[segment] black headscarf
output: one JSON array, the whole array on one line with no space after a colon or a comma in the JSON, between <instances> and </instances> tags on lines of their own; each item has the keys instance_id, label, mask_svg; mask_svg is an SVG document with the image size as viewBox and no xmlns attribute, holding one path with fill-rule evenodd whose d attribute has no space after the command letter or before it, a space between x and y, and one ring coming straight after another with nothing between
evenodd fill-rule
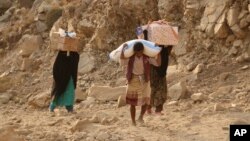
<instances>
[{"instance_id":1,"label":"black headscarf","mask_svg":"<svg viewBox=\"0 0 250 141\"><path fill-rule=\"evenodd\" d=\"M77 75L79 59L79 54L76 52L69 52L69 56L67 56L67 52L65 51L59 51L54 64L53 67L53 75L54 81L51 95L57 97L59 96L65 91L69 81L72 76L74 87L75 89L77 85Z\"/></svg>"}]
</instances>

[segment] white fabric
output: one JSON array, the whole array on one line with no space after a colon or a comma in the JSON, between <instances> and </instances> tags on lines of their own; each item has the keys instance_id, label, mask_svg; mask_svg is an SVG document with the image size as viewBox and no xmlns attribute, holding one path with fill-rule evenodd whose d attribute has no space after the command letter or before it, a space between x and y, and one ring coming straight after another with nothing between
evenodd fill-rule
<instances>
[{"instance_id":1,"label":"white fabric","mask_svg":"<svg viewBox=\"0 0 250 141\"><path fill-rule=\"evenodd\" d=\"M144 49L143 54L144 54L150 57L155 57L161 50L161 48L155 45L155 43L141 39L134 39L136 40L131 40L127 42L126 42L121 45L116 49L112 51L109 55L110 59L111 59L117 62L119 61L121 53L123 46L125 43L129 45L127 46L129 47L125 48L124 52L124 56L127 58L131 57L134 54L133 47L136 42L140 42L144 45Z\"/></svg>"}]
</instances>

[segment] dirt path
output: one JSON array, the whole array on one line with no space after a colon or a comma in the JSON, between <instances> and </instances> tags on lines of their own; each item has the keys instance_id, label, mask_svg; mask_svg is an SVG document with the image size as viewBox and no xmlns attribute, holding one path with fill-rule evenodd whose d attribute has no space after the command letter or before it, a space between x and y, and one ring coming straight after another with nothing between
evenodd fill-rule
<instances>
[{"instance_id":1,"label":"dirt path","mask_svg":"<svg viewBox=\"0 0 250 141\"><path fill-rule=\"evenodd\" d=\"M190 109L185 110L180 108L182 106L165 106L165 111L163 116L151 115L145 115L145 124L139 124L135 127L130 124L129 106L127 106L117 109L115 108L116 104L95 104L90 108L85 109L79 104L76 105L76 109L77 113L73 114L67 114L64 109L60 109L54 114L49 113L47 110L24 109L15 105L2 106L0 114L1 118L0 126L3 128L11 127L15 128L15 131L25 139L29 141L40 140L40 141L65 140L74 141L87 140L123 140L140 141L144 140L149 141L197 141L203 140L204 141L209 141L214 140L223 141L227 139L229 135L229 124L237 120L245 120L249 122L250 114L239 112L214 112L210 109L206 110L203 109L208 105L204 103L195 105ZM102 122L102 118L106 118L106 122ZM93 118L97 118L96 122ZM74 124L78 121L78 125ZM84 123L79 123L80 120Z\"/></svg>"}]
</instances>

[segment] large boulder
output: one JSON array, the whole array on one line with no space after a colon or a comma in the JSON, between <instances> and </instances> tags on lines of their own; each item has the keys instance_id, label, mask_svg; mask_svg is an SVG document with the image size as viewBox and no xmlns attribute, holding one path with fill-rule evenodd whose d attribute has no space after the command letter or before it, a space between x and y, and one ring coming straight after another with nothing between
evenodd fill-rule
<instances>
[{"instance_id":1,"label":"large boulder","mask_svg":"<svg viewBox=\"0 0 250 141\"><path fill-rule=\"evenodd\" d=\"M84 35L88 38L90 38L94 33L96 27L95 27L93 23L92 23L86 19L83 19L83 20L79 22L77 29L77 31L78 29L80 33Z\"/></svg>"},{"instance_id":2,"label":"large boulder","mask_svg":"<svg viewBox=\"0 0 250 141\"><path fill-rule=\"evenodd\" d=\"M89 54L85 53L82 53L80 56L80 61L78 67L78 69L79 73L83 74L87 73L91 71L95 68L95 60L93 56Z\"/></svg>"},{"instance_id":3,"label":"large boulder","mask_svg":"<svg viewBox=\"0 0 250 141\"><path fill-rule=\"evenodd\" d=\"M233 25L235 26L230 27L236 37L237 36L239 38L245 38L246 37L246 33L240 28L238 24Z\"/></svg>"},{"instance_id":4,"label":"large boulder","mask_svg":"<svg viewBox=\"0 0 250 141\"><path fill-rule=\"evenodd\" d=\"M199 93L195 93L191 95L191 99L196 102L197 101L203 101L207 99L207 96L203 95L205 94Z\"/></svg>"},{"instance_id":5,"label":"large boulder","mask_svg":"<svg viewBox=\"0 0 250 141\"><path fill-rule=\"evenodd\" d=\"M226 25L226 20L225 20L226 18L225 13L223 14L222 15L217 22L216 26L215 24L214 32L215 36L219 38L225 38L227 37L229 33L229 29L227 23Z\"/></svg>"},{"instance_id":6,"label":"large boulder","mask_svg":"<svg viewBox=\"0 0 250 141\"><path fill-rule=\"evenodd\" d=\"M0 93L0 104L7 104L13 96L11 93Z\"/></svg>"},{"instance_id":7,"label":"large boulder","mask_svg":"<svg viewBox=\"0 0 250 141\"><path fill-rule=\"evenodd\" d=\"M50 92L48 91L44 91L46 92L43 92L33 97L30 97L28 101L28 104L36 108L44 108L49 106L50 98Z\"/></svg>"},{"instance_id":8,"label":"large boulder","mask_svg":"<svg viewBox=\"0 0 250 141\"><path fill-rule=\"evenodd\" d=\"M209 95L209 98L214 100L215 98L215 100L220 99L227 97L229 97L228 93L229 94L232 92L233 88L233 87L229 85L229 86L220 87L215 91Z\"/></svg>"},{"instance_id":9,"label":"large boulder","mask_svg":"<svg viewBox=\"0 0 250 141\"><path fill-rule=\"evenodd\" d=\"M92 97L87 97L86 100L82 101L81 104L82 107L90 107L90 106L95 104L96 103L96 99Z\"/></svg>"},{"instance_id":10,"label":"large boulder","mask_svg":"<svg viewBox=\"0 0 250 141\"><path fill-rule=\"evenodd\" d=\"M216 103L214 106L214 112L221 111L225 111L226 109L226 107L224 105L220 103Z\"/></svg>"},{"instance_id":11,"label":"large boulder","mask_svg":"<svg viewBox=\"0 0 250 141\"><path fill-rule=\"evenodd\" d=\"M178 78L178 73L179 75L180 71L177 67L176 65L172 66L169 66L167 72L167 79L168 83L172 83L174 81Z\"/></svg>"},{"instance_id":12,"label":"large boulder","mask_svg":"<svg viewBox=\"0 0 250 141\"><path fill-rule=\"evenodd\" d=\"M175 100L175 101L180 99L182 98L186 98L187 96L187 89L185 84L183 83L185 82L180 82L170 87L168 91L168 96L172 99L170 100Z\"/></svg>"},{"instance_id":13,"label":"large boulder","mask_svg":"<svg viewBox=\"0 0 250 141\"><path fill-rule=\"evenodd\" d=\"M75 101L82 101L86 99L87 98L87 94L83 92L83 91L78 88L75 90Z\"/></svg>"},{"instance_id":14,"label":"large boulder","mask_svg":"<svg viewBox=\"0 0 250 141\"><path fill-rule=\"evenodd\" d=\"M126 86L115 87L103 86L92 86L89 90L88 96L93 97L98 100L103 101L113 101L118 99L119 97L120 96L124 94L125 92L126 94Z\"/></svg>"},{"instance_id":15,"label":"large boulder","mask_svg":"<svg viewBox=\"0 0 250 141\"><path fill-rule=\"evenodd\" d=\"M240 10L238 5L236 4L232 6L227 13L227 22L230 27L235 25L235 23L236 25L238 21L238 17L240 13L239 9Z\"/></svg>"},{"instance_id":16,"label":"large boulder","mask_svg":"<svg viewBox=\"0 0 250 141\"><path fill-rule=\"evenodd\" d=\"M70 129L71 132L80 131L81 131L87 128L87 127L91 127L91 124L93 124L89 121L85 119L86 120L78 120L74 123Z\"/></svg>"},{"instance_id":17,"label":"large boulder","mask_svg":"<svg viewBox=\"0 0 250 141\"><path fill-rule=\"evenodd\" d=\"M45 2L44 2L39 6L38 11L37 19L45 22L46 23L48 28L50 29L59 18L61 17L62 13L62 9L60 7L52 6L48 4Z\"/></svg>"},{"instance_id":18,"label":"large boulder","mask_svg":"<svg viewBox=\"0 0 250 141\"><path fill-rule=\"evenodd\" d=\"M0 17L0 22L5 22L9 21L9 20L12 15L10 12L6 12L1 16Z\"/></svg>"},{"instance_id":19,"label":"large boulder","mask_svg":"<svg viewBox=\"0 0 250 141\"><path fill-rule=\"evenodd\" d=\"M43 41L41 36L39 35L24 35L19 41L20 54L22 56L29 56L35 51L41 47Z\"/></svg>"},{"instance_id":20,"label":"large boulder","mask_svg":"<svg viewBox=\"0 0 250 141\"><path fill-rule=\"evenodd\" d=\"M214 29L215 25L219 19L222 15L225 9L227 8L229 0L220 1L216 0L212 0L206 5L205 10L203 16L201 20L200 26L202 31L206 31L209 35L213 35L214 33ZM221 25L218 25L216 30L217 33L219 26ZM221 24L220 22L219 24Z\"/></svg>"}]
</instances>

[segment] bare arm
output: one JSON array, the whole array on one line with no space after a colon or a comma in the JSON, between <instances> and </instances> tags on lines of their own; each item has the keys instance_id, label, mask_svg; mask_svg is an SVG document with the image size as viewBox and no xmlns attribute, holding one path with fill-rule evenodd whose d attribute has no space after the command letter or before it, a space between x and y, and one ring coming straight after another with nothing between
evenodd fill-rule
<instances>
[{"instance_id":1,"label":"bare arm","mask_svg":"<svg viewBox=\"0 0 250 141\"><path fill-rule=\"evenodd\" d=\"M149 63L153 65L158 67L161 66L161 57L160 53L155 57L157 58L149 58Z\"/></svg>"}]
</instances>

